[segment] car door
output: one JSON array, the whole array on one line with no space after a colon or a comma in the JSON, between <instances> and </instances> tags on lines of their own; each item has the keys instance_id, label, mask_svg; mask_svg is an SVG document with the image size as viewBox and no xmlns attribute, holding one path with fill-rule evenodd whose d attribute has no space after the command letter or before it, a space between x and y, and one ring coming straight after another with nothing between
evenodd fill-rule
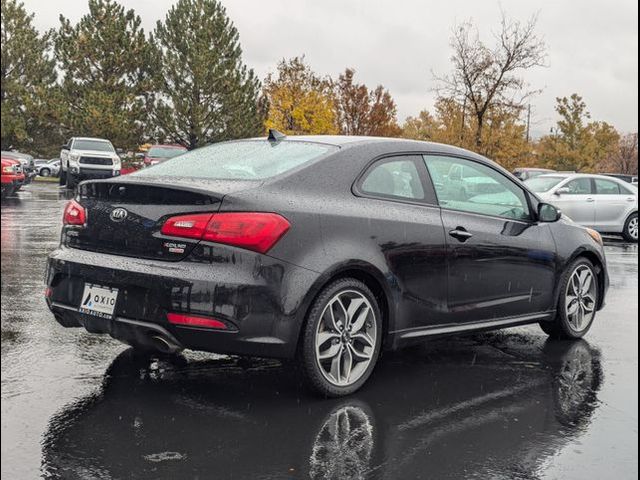
<instances>
[{"instance_id":1,"label":"car door","mask_svg":"<svg viewBox=\"0 0 640 480\"><path fill-rule=\"evenodd\" d=\"M549 200L567 216L577 223L587 226L594 226L596 221L596 217L595 194L591 177L579 177L573 178L557 187L554 192L553 198Z\"/></svg>"},{"instance_id":2,"label":"car door","mask_svg":"<svg viewBox=\"0 0 640 480\"><path fill-rule=\"evenodd\" d=\"M594 178L595 194L595 226L598 230L606 232L617 232L622 231L629 211L636 202L636 196L627 188L612 180L598 178Z\"/></svg>"},{"instance_id":3,"label":"car door","mask_svg":"<svg viewBox=\"0 0 640 480\"><path fill-rule=\"evenodd\" d=\"M367 227L371 233L370 238L375 241L388 271L384 273L400 292L399 297L391 302L390 308L395 310L395 330L407 330L443 323L446 311L447 267L445 255L445 236L439 208L421 155L393 155L378 160L367 169L356 184L357 196L366 197L367 207L377 212L373 218L369 218Z\"/></svg>"},{"instance_id":4,"label":"car door","mask_svg":"<svg viewBox=\"0 0 640 480\"><path fill-rule=\"evenodd\" d=\"M424 159L431 176L442 176L441 172L449 172L453 163L475 172L469 177L482 185L482 190L471 197L455 196L456 189L447 188L448 179L443 176L442 185L435 188L441 212L447 246L448 282L448 321L460 323L475 322L525 315L541 316L554 307L555 259L555 245L549 225L535 222L531 210L528 195L521 186L496 169L477 161L447 156L425 155Z\"/></svg>"}]
</instances>

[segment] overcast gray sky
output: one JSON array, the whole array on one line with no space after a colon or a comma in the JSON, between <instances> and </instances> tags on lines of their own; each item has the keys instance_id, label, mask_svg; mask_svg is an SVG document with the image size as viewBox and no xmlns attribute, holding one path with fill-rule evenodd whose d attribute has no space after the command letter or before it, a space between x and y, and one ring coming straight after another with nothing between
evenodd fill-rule
<instances>
[{"instance_id":1,"label":"overcast gray sky","mask_svg":"<svg viewBox=\"0 0 640 480\"><path fill-rule=\"evenodd\" d=\"M388 88L397 102L400 122L424 108L432 109L434 98L432 72L449 72L451 51L448 44L452 26L471 18L486 38L497 28L501 3L493 0L456 0L436 1L414 0L222 0L239 31L245 63L262 77L274 68L279 59L304 54L315 72L336 76L347 67L356 68L358 80L372 87L379 83ZM533 88L545 89L532 103L534 120L533 131L538 135L546 133L555 122L554 98L577 92L583 96L594 119L607 121L623 132L638 131L638 0L532 0L502 1L502 6L509 16L523 20L539 12L538 32L547 42L549 67L529 71L525 76ZM41 29L57 27L59 13L75 21L88 11L86 0L23 0L27 9L35 13L36 26ZM129 8L134 8L142 18L145 30L153 29L156 21L164 17L173 0L119 0Z\"/></svg>"}]
</instances>

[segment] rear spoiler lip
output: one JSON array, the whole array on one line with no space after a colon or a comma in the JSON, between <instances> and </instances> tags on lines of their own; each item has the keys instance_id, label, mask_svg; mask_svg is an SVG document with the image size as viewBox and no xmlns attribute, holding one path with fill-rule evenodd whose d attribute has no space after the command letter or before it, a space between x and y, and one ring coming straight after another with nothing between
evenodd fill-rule
<instances>
[{"instance_id":1,"label":"rear spoiler lip","mask_svg":"<svg viewBox=\"0 0 640 480\"><path fill-rule=\"evenodd\" d=\"M127 184L174 189L207 195L220 201L228 194L237 193L256 188L262 186L264 182L260 181L240 180L212 180L190 177L175 177L171 178L163 177L149 177L143 178L137 177L126 176L120 176L104 179L87 180L80 183L78 187L79 193L84 185L95 184ZM229 189L229 183L234 184L239 188Z\"/></svg>"}]
</instances>

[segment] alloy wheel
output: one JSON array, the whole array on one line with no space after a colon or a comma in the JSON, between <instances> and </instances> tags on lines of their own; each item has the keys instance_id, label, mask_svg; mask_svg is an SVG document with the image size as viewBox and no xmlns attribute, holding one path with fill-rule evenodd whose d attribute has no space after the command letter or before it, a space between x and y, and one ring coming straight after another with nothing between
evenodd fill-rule
<instances>
[{"instance_id":1,"label":"alloy wheel","mask_svg":"<svg viewBox=\"0 0 640 480\"><path fill-rule=\"evenodd\" d=\"M637 241L638 239L638 217L633 217L629 222L627 229L628 233L630 237Z\"/></svg>"},{"instance_id":2,"label":"alloy wheel","mask_svg":"<svg viewBox=\"0 0 640 480\"><path fill-rule=\"evenodd\" d=\"M324 378L333 385L340 386L348 386L358 381L367 370L373 360L378 332L374 309L366 297L360 292L353 290L344 290L333 296L324 309L317 327L315 339L315 351L316 361Z\"/></svg>"},{"instance_id":3,"label":"alloy wheel","mask_svg":"<svg viewBox=\"0 0 640 480\"><path fill-rule=\"evenodd\" d=\"M589 326L596 312L597 300L597 283L593 271L587 265L580 265L574 271L571 276L567 286L565 305L567 318L571 326L575 331L580 332Z\"/></svg>"}]
</instances>

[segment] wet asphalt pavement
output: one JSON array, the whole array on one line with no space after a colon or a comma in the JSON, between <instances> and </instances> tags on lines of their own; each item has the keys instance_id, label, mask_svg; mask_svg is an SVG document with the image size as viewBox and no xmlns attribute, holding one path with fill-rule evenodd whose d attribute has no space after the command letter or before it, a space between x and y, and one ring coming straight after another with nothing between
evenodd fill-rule
<instances>
[{"instance_id":1,"label":"wet asphalt pavement","mask_svg":"<svg viewBox=\"0 0 640 480\"><path fill-rule=\"evenodd\" d=\"M36 184L3 203L1 218L1 263L2 479L56 478L83 479L155 478L196 479L472 478L525 479L554 478L638 478L638 249L614 240L606 249L612 283L607 305L584 341L551 343L536 326L516 328L496 333L433 341L423 347L385 355L367 385L355 395L342 400L324 400L311 396L299 383L294 366L270 360L251 360L189 352L179 358L143 360L113 339L59 326L45 307L43 279L46 255L57 246L64 198L54 184Z\"/></svg>"}]
</instances>

